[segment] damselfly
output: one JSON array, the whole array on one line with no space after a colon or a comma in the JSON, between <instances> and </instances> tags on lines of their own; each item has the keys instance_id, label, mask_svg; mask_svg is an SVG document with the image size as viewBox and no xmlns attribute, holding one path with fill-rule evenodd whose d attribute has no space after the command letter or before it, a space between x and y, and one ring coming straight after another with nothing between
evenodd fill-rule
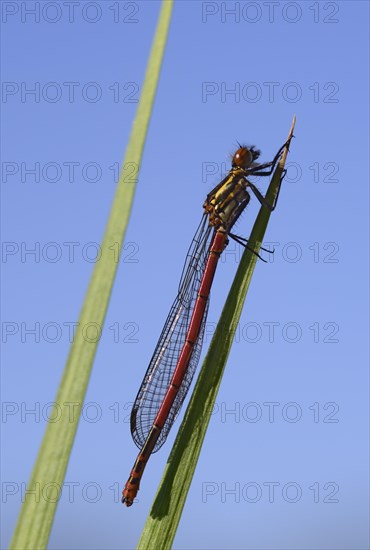
<instances>
[{"instance_id":1,"label":"damselfly","mask_svg":"<svg viewBox=\"0 0 370 550\"><path fill-rule=\"evenodd\" d=\"M134 442L141 449L122 493L122 502L127 506L131 506L137 494L145 466L151 454L163 445L184 401L199 360L208 308L210 290L219 258L228 243L230 237L260 257L247 240L232 233L232 228L250 200L249 189L253 192L261 204L271 211L275 209L284 173L281 178L273 204L269 203L257 188L248 178L252 176L270 176L281 156L284 149L289 147L290 137L271 162L261 164L257 162L261 152L254 147L240 146L232 158L232 166L228 174L207 196L203 206L204 212L200 223L189 249L179 285L177 296L171 308L148 368L134 403L131 415L131 431Z\"/></svg>"}]
</instances>

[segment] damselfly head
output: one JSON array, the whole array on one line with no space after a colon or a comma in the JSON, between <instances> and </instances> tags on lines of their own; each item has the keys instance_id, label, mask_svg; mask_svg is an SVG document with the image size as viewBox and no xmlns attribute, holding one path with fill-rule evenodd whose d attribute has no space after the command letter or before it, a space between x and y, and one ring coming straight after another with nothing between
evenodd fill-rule
<instances>
[{"instance_id":1,"label":"damselfly head","mask_svg":"<svg viewBox=\"0 0 370 550\"><path fill-rule=\"evenodd\" d=\"M241 168L246 169L251 166L251 165L260 155L260 151L254 148L255 146L248 147L244 146L240 146L233 156L232 161L232 168Z\"/></svg>"}]
</instances>

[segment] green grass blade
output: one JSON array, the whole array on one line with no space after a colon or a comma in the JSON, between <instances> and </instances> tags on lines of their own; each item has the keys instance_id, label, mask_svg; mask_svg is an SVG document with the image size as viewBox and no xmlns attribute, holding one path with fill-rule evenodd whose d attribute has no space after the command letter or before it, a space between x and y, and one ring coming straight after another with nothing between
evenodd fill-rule
<instances>
[{"instance_id":1,"label":"green grass blade","mask_svg":"<svg viewBox=\"0 0 370 550\"><path fill-rule=\"evenodd\" d=\"M245 250L224 307L196 384L183 421L171 452L156 496L142 533L138 546L140 550L156 548L163 550L171 548L200 453L202 445L212 412L226 363L232 344L256 261L256 256L249 251ZM257 251L261 245L270 216L269 209L261 207L250 236L250 243L257 243L254 247ZM272 178L266 196L269 203L273 202L285 163L288 149L286 148ZM295 122L294 117L288 140L292 138Z\"/></svg>"},{"instance_id":2,"label":"green grass blade","mask_svg":"<svg viewBox=\"0 0 370 550\"><path fill-rule=\"evenodd\" d=\"M65 414L59 422L48 424L27 489L36 491L41 497L28 496L22 506L14 534L10 545L10 549L45 549L48 541L58 500L54 496L51 487L56 487L56 494L60 493L73 444L95 354L99 338L88 343L81 330L77 329L58 391L56 399L57 403L71 402L78 403L74 422ZM89 323L95 323L99 327L103 326L105 316L118 264L110 249L113 243L118 243L121 250L136 186L136 178L132 178L132 166L138 172L159 77L170 21L173 4L172 0L164 0L162 6L145 76L140 99L110 215L103 238L101 260L95 266L80 315L78 327L84 327ZM44 487L48 487L48 499L42 498Z\"/></svg>"}]
</instances>

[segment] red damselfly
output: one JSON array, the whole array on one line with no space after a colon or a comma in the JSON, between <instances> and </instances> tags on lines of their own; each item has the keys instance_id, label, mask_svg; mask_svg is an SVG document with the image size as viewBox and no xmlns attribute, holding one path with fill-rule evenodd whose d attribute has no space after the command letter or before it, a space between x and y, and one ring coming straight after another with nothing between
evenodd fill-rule
<instances>
[{"instance_id":1,"label":"red damselfly","mask_svg":"<svg viewBox=\"0 0 370 550\"><path fill-rule=\"evenodd\" d=\"M284 172L281 178L273 204L269 203L257 188L248 178L252 176L270 176L281 156L284 149L289 147L290 139L280 148L273 161L261 164L257 162L261 152L254 147L240 146L232 158L232 166L228 174L207 196L203 206L204 213L188 252L176 298L171 308L148 368L134 403L131 415L131 431L133 439L140 451L122 493L122 502L127 506L131 506L137 494L145 466L151 454L163 445L184 401L199 360L208 308L210 290L219 258L228 243L230 237L260 257L247 240L232 233L232 228L250 200L249 189L253 192L261 204L271 211L275 209Z\"/></svg>"}]
</instances>

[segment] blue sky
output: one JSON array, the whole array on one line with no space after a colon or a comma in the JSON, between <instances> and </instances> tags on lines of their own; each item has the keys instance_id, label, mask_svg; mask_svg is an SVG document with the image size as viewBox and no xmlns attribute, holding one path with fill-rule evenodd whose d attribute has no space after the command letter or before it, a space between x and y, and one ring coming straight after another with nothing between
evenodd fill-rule
<instances>
[{"instance_id":1,"label":"blue sky","mask_svg":"<svg viewBox=\"0 0 370 550\"><path fill-rule=\"evenodd\" d=\"M290 168L264 242L275 242L275 256L257 266L173 548L298 549L364 549L368 547L368 114L368 2L177 2L175 8L124 249L49 545L50 549L135 548L181 420L177 421L164 447L151 459L144 476L138 502L128 510L117 501L136 454L127 423L129 411L176 291L187 249L199 221L204 198L226 170L237 140L260 147L263 161L271 160L286 138L294 112L298 118L289 160ZM2 398L3 402L2 513L2 548L8 544L55 395L114 194L117 170L127 144L160 6L159 2L3 2L2 7L2 114L2 243ZM212 291L205 351L242 253L233 241L220 261ZM247 237L258 209L255 199L237 224L238 233ZM266 291L275 281L275 292Z\"/></svg>"}]
</instances>

